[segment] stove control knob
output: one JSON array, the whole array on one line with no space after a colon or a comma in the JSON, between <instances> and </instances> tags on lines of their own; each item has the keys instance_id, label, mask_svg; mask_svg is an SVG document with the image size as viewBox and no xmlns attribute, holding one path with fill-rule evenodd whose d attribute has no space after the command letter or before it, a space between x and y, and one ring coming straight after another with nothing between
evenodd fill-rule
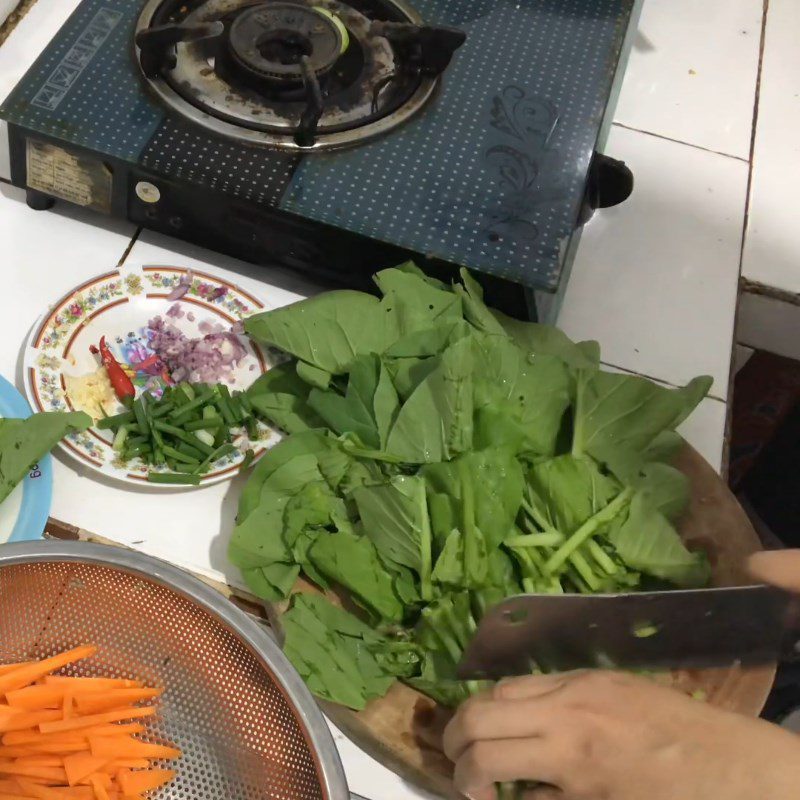
<instances>
[{"instance_id":1,"label":"stove control knob","mask_svg":"<svg viewBox=\"0 0 800 800\"><path fill-rule=\"evenodd\" d=\"M157 203L161 198L161 193L157 186L149 182L141 181L136 184L135 189L136 195L142 202L150 204Z\"/></svg>"}]
</instances>

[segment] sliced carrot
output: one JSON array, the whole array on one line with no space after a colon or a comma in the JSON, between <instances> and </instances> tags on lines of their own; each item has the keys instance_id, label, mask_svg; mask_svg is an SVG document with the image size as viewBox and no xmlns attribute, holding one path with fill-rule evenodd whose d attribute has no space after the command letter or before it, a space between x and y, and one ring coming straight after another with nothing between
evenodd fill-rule
<instances>
[{"instance_id":1,"label":"sliced carrot","mask_svg":"<svg viewBox=\"0 0 800 800\"><path fill-rule=\"evenodd\" d=\"M51 708L58 708L63 703L64 693L64 687L41 685L32 685L24 688L6 692L6 699L10 707L34 711Z\"/></svg>"},{"instance_id":2,"label":"sliced carrot","mask_svg":"<svg viewBox=\"0 0 800 800\"><path fill-rule=\"evenodd\" d=\"M28 747L36 754L57 754L63 756L78 752L89 751L89 746L88 741L83 741L79 742L71 743L64 742L60 743L40 744L29 744Z\"/></svg>"},{"instance_id":3,"label":"sliced carrot","mask_svg":"<svg viewBox=\"0 0 800 800\"><path fill-rule=\"evenodd\" d=\"M0 723L17 715L20 713L20 709L15 708L5 704L0 704Z\"/></svg>"},{"instance_id":4,"label":"sliced carrot","mask_svg":"<svg viewBox=\"0 0 800 800\"><path fill-rule=\"evenodd\" d=\"M90 778L91 785L95 795L96 800L110 800L109 794L106 788L100 779L100 775L92 775Z\"/></svg>"},{"instance_id":5,"label":"sliced carrot","mask_svg":"<svg viewBox=\"0 0 800 800\"><path fill-rule=\"evenodd\" d=\"M174 779L176 773L172 770L157 769L145 771L134 771L123 769L118 772L118 782L122 791L123 795L127 796L142 793L159 788Z\"/></svg>"},{"instance_id":6,"label":"sliced carrot","mask_svg":"<svg viewBox=\"0 0 800 800\"><path fill-rule=\"evenodd\" d=\"M52 734L43 734L36 728L25 729L25 730L10 732L3 735L1 740L4 745L25 745L33 743L74 743L84 741L85 737L82 731L78 732L71 732Z\"/></svg>"},{"instance_id":7,"label":"sliced carrot","mask_svg":"<svg viewBox=\"0 0 800 800\"><path fill-rule=\"evenodd\" d=\"M28 794L24 795L15 793L0 792L0 800L29 800L33 795ZM128 798L124 799L128 800Z\"/></svg>"},{"instance_id":8,"label":"sliced carrot","mask_svg":"<svg viewBox=\"0 0 800 800\"><path fill-rule=\"evenodd\" d=\"M0 664L0 675L3 675L25 666L29 666L31 664L36 662L17 662L19 663Z\"/></svg>"},{"instance_id":9,"label":"sliced carrot","mask_svg":"<svg viewBox=\"0 0 800 800\"><path fill-rule=\"evenodd\" d=\"M0 721L0 732L4 733L24 730L43 723L50 723L56 721L61 721L62 712L56 709L54 710L26 711L19 711L14 715Z\"/></svg>"},{"instance_id":10,"label":"sliced carrot","mask_svg":"<svg viewBox=\"0 0 800 800\"><path fill-rule=\"evenodd\" d=\"M110 759L129 758L174 759L181 757L181 751L176 748L143 742L129 737L102 737L98 738L90 737L89 741L92 754L97 757Z\"/></svg>"},{"instance_id":11,"label":"sliced carrot","mask_svg":"<svg viewBox=\"0 0 800 800\"><path fill-rule=\"evenodd\" d=\"M93 714L126 706L142 701L157 697L162 694L162 689L157 689L143 688L139 689L125 689L110 691L101 695L97 694L83 695L75 693L75 704L81 714Z\"/></svg>"},{"instance_id":12,"label":"sliced carrot","mask_svg":"<svg viewBox=\"0 0 800 800\"><path fill-rule=\"evenodd\" d=\"M32 766L59 767L63 766L63 758L58 756L50 755L39 755L19 757L13 761L18 766Z\"/></svg>"},{"instance_id":13,"label":"sliced carrot","mask_svg":"<svg viewBox=\"0 0 800 800\"><path fill-rule=\"evenodd\" d=\"M110 776L102 772L97 772L80 781L81 785L91 785L92 779L96 779L102 782L102 784L107 790L111 791L113 788L113 782Z\"/></svg>"},{"instance_id":14,"label":"sliced carrot","mask_svg":"<svg viewBox=\"0 0 800 800\"><path fill-rule=\"evenodd\" d=\"M109 762L101 771L112 775L113 776L121 769L146 769L151 766L150 761L144 758L140 759L131 758L129 759L120 759Z\"/></svg>"},{"instance_id":15,"label":"sliced carrot","mask_svg":"<svg viewBox=\"0 0 800 800\"><path fill-rule=\"evenodd\" d=\"M43 733L53 733L71 731L83 729L97 725L126 720L137 719L152 716L156 713L156 707L148 707L123 709L92 715L64 720L47 721L39 724L39 730Z\"/></svg>"},{"instance_id":16,"label":"sliced carrot","mask_svg":"<svg viewBox=\"0 0 800 800\"><path fill-rule=\"evenodd\" d=\"M13 793L22 791L21 787L17 781L13 779L0 779L0 792Z\"/></svg>"},{"instance_id":17,"label":"sliced carrot","mask_svg":"<svg viewBox=\"0 0 800 800\"><path fill-rule=\"evenodd\" d=\"M17 780L24 791L25 791L27 796L41 800L66 800L71 796L66 792L70 791L65 787L50 787L39 784L32 780L21 778ZM91 797L91 793L88 797Z\"/></svg>"},{"instance_id":18,"label":"sliced carrot","mask_svg":"<svg viewBox=\"0 0 800 800\"><path fill-rule=\"evenodd\" d=\"M66 782L66 774L64 769L60 767L46 767L18 765L13 763L11 764L0 764L0 773L8 775L18 775L63 782Z\"/></svg>"},{"instance_id":19,"label":"sliced carrot","mask_svg":"<svg viewBox=\"0 0 800 800\"><path fill-rule=\"evenodd\" d=\"M78 753L67 756L63 759L63 765L66 772L67 780L70 786L75 786L83 779L98 771L108 763L109 759L97 757L88 752L86 753Z\"/></svg>"},{"instance_id":20,"label":"sliced carrot","mask_svg":"<svg viewBox=\"0 0 800 800\"><path fill-rule=\"evenodd\" d=\"M139 681L124 679L100 678L89 678L53 675L46 675L44 678L44 685L72 685L75 692L84 692L98 690L106 691L111 690L133 688L141 688L144 684Z\"/></svg>"},{"instance_id":21,"label":"sliced carrot","mask_svg":"<svg viewBox=\"0 0 800 800\"><path fill-rule=\"evenodd\" d=\"M17 746L17 747L0 746L0 758L18 758L27 756L36 755L37 751L34 748Z\"/></svg>"},{"instance_id":22,"label":"sliced carrot","mask_svg":"<svg viewBox=\"0 0 800 800\"><path fill-rule=\"evenodd\" d=\"M0 676L0 693L2 693L21 688L49 674L70 664L93 656L98 651L95 646L88 645L75 648L71 650L43 660L25 665L10 671L4 675Z\"/></svg>"}]
</instances>

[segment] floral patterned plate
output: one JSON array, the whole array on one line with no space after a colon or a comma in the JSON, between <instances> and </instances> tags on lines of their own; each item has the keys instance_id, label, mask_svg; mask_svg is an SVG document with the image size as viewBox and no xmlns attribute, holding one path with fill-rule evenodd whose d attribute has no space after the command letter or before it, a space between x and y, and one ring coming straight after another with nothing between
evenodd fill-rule
<instances>
[{"instance_id":1,"label":"floral patterned plate","mask_svg":"<svg viewBox=\"0 0 800 800\"><path fill-rule=\"evenodd\" d=\"M132 379L139 392L157 387L160 373L152 367L148 322L158 315L190 338L202 336L201 323L220 324L226 331L250 315L265 309L265 304L242 289L218 277L198 272L191 272L191 284L183 297L174 302L167 299L189 272L185 269L171 266L126 266L96 277L80 285L56 302L36 323L26 345L24 360L24 384L29 403L38 411L75 410L75 405L67 390L69 379L95 372L100 364L89 348L104 336L116 358ZM70 435L61 442L61 448L84 465L112 478L138 485L146 483L148 466L137 459L123 463L111 446L112 438L109 432L93 428L84 433ZM266 351L246 336L240 336L246 354L227 383L232 390L244 390L281 358L278 354ZM235 474L247 448L255 449L256 457L280 439L280 434L265 425L259 425L259 441L250 443L243 432L236 442L240 452L217 462L200 483L206 485L228 479ZM166 314L177 302L179 316ZM115 413L124 409L119 405L118 409L106 408L106 413ZM147 484L162 489L173 490L177 487Z\"/></svg>"}]
</instances>

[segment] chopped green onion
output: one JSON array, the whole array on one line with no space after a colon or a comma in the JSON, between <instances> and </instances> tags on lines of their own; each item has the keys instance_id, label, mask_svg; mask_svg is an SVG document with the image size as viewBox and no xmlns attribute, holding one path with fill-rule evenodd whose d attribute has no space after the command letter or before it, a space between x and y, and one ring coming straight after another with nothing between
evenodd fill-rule
<instances>
[{"instance_id":1,"label":"chopped green onion","mask_svg":"<svg viewBox=\"0 0 800 800\"><path fill-rule=\"evenodd\" d=\"M201 479L198 475L183 473L172 473L152 472L148 472L148 481L155 484L176 485L199 485Z\"/></svg>"},{"instance_id":2,"label":"chopped green onion","mask_svg":"<svg viewBox=\"0 0 800 800\"><path fill-rule=\"evenodd\" d=\"M115 429L122 425L135 422L136 420L134 413L129 411L114 416L106 417L96 423L96 427L99 429Z\"/></svg>"}]
</instances>

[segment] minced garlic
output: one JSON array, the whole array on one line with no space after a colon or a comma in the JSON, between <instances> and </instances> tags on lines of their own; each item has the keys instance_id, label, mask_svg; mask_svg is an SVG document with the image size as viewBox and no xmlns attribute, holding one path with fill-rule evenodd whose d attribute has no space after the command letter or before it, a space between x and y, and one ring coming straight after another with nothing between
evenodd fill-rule
<instances>
[{"instance_id":1,"label":"minced garlic","mask_svg":"<svg viewBox=\"0 0 800 800\"><path fill-rule=\"evenodd\" d=\"M97 420L107 415L112 415L118 411L119 403L105 367L101 366L97 371L78 377L65 376L66 390L73 407L77 410L84 411Z\"/></svg>"}]
</instances>

